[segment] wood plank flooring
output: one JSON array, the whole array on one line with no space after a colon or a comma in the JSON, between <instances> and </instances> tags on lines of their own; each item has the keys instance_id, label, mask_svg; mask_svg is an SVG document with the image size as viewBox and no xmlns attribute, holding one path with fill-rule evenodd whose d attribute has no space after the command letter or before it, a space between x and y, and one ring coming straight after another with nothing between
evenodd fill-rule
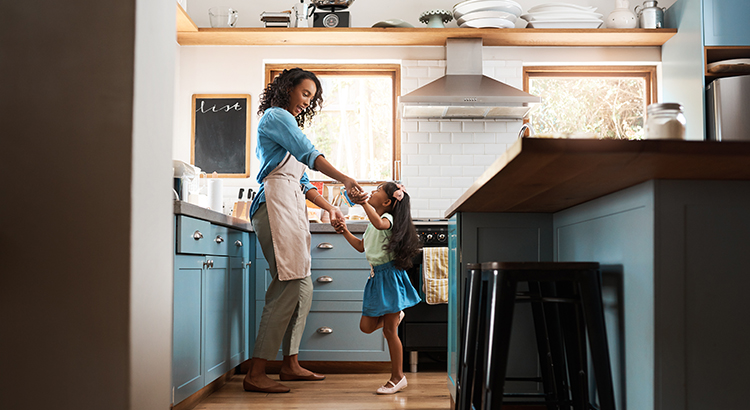
<instances>
[{"instance_id":1,"label":"wood plank flooring","mask_svg":"<svg viewBox=\"0 0 750 410\"><path fill-rule=\"evenodd\" d=\"M325 380L317 382L283 382L293 390L283 394L268 394L243 391L242 383L245 374L234 374L223 387L207 397L194 407L195 410L247 410L254 409L273 410L277 409L292 410L322 409L361 410L399 409L420 410L447 410L451 408L451 401L447 386L447 375L445 371L430 372L406 373L409 387L393 395L376 395L375 390L389 379L389 373L355 374L328 374ZM271 379L278 379L278 375L270 374Z\"/></svg>"}]
</instances>

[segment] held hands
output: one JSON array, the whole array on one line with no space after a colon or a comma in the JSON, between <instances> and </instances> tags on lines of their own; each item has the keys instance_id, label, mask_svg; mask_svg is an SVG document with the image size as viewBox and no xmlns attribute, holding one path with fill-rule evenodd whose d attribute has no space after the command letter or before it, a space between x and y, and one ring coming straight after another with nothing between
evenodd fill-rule
<instances>
[{"instance_id":1,"label":"held hands","mask_svg":"<svg viewBox=\"0 0 750 410\"><path fill-rule=\"evenodd\" d=\"M355 180L351 178L346 178L348 179L342 182L346 189L346 191L351 201L357 204L361 204L366 201L369 196Z\"/></svg>"},{"instance_id":2,"label":"held hands","mask_svg":"<svg viewBox=\"0 0 750 410\"><path fill-rule=\"evenodd\" d=\"M330 215L330 221L331 225L336 229L337 233L343 233L340 231L342 224L345 228L346 223L343 214L340 209L336 207L331 207L333 208L329 211Z\"/></svg>"},{"instance_id":3,"label":"held hands","mask_svg":"<svg viewBox=\"0 0 750 410\"><path fill-rule=\"evenodd\" d=\"M333 226L337 233L342 234L348 231L345 221L337 221L331 220L331 225Z\"/></svg>"}]
</instances>

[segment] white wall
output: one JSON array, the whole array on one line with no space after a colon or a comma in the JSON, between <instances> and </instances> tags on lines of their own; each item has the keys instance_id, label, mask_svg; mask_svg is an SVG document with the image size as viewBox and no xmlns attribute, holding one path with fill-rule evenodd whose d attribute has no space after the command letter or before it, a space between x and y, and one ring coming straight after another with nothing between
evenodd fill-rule
<instances>
[{"instance_id":1,"label":"white wall","mask_svg":"<svg viewBox=\"0 0 750 410\"><path fill-rule=\"evenodd\" d=\"M348 9L351 15L352 27L371 27L375 22L391 19L401 19L411 24L415 27L427 27L418 20L421 13L428 10L443 9L451 11L458 0L355 0ZM185 0L187 4L187 12L196 24L200 27L210 27L208 15L208 9L212 7L224 6L233 8L239 12L237 27L263 27L259 14L265 11L276 12L291 9L298 0ZM525 11L536 5L552 3L565 3L597 7L598 12L606 17L615 7L615 0L515 0ZM667 7L673 4L676 0L664 0L657 3L661 7ZM630 0L630 7L631 11L636 5L641 5L643 1ZM446 27L457 27L455 20L446 24Z\"/></svg>"},{"instance_id":2,"label":"white wall","mask_svg":"<svg viewBox=\"0 0 750 410\"><path fill-rule=\"evenodd\" d=\"M211 93L246 93L251 95L251 110L257 111L258 97L264 86L264 63L397 63L402 65L402 95L443 75L445 64L445 47L382 47L210 46L184 46L179 49L179 75L175 119L174 158L190 162L190 131L192 94ZM413 198L413 216L419 218L438 218L516 138L521 122L481 121L403 121L402 126L402 163L403 179ZM518 88L522 87L523 65L556 64L660 64L660 48L547 48L483 47L484 74ZM225 206L228 210L236 199L238 187L258 187L254 178L258 171L258 163L252 154L250 179L225 179ZM254 114L251 126L253 153L255 148L257 118Z\"/></svg>"}]
</instances>

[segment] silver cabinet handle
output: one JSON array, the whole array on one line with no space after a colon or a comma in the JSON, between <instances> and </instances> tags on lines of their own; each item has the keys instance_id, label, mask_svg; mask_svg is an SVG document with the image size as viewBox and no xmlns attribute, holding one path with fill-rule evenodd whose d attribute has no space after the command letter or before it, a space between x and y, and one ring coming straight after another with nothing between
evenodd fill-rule
<instances>
[{"instance_id":1,"label":"silver cabinet handle","mask_svg":"<svg viewBox=\"0 0 750 410\"><path fill-rule=\"evenodd\" d=\"M242 243L240 240L236 240L234 244L236 245L234 246L241 247L242 247L243 244Z\"/></svg>"},{"instance_id":2,"label":"silver cabinet handle","mask_svg":"<svg viewBox=\"0 0 750 410\"><path fill-rule=\"evenodd\" d=\"M333 333L333 329L329 327L325 327L325 326L323 327L319 327L321 328L317 329L317 332L321 334L329 334Z\"/></svg>"},{"instance_id":3,"label":"silver cabinet handle","mask_svg":"<svg viewBox=\"0 0 750 410\"><path fill-rule=\"evenodd\" d=\"M333 282L333 278L332 278L329 276L322 276L317 279L317 282L322 283L329 283Z\"/></svg>"},{"instance_id":4,"label":"silver cabinet handle","mask_svg":"<svg viewBox=\"0 0 750 410\"><path fill-rule=\"evenodd\" d=\"M250 267L252 264L252 262L250 261L244 264L246 268L247 267Z\"/></svg>"},{"instance_id":5,"label":"silver cabinet handle","mask_svg":"<svg viewBox=\"0 0 750 410\"><path fill-rule=\"evenodd\" d=\"M203 234L198 230L197 230L192 234L193 239L198 240L202 239L203 238Z\"/></svg>"},{"instance_id":6,"label":"silver cabinet handle","mask_svg":"<svg viewBox=\"0 0 750 410\"><path fill-rule=\"evenodd\" d=\"M324 242L317 245L317 248L322 249L332 249L335 247L330 243Z\"/></svg>"},{"instance_id":7,"label":"silver cabinet handle","mask_svg":"<svg viewBox=\"0 0 750 410\"><path fill-rule=\"evenodd\" d=\"M203 263L203 268L209 267L207 268L212 268L214 264L213 260L205 260Z\"/></svg>"},{"instance_id":8,"label":"silver cabinet handle","mask_svg":"<svg viewBox=\"0 0 750 410\"><path fill-rule=\"evenodd\" d=\"M224 242L224 239L219 235L217 235L215 239L215 242L218 244L220 244Z\"/></svg>"}]
</instances>

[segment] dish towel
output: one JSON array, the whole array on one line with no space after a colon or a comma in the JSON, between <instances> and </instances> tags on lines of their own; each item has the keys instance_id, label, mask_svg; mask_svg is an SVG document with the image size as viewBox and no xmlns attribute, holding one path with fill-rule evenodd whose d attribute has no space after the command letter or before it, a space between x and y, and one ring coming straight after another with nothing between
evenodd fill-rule
<instances>
[{"instance_id":1,"label":"dish towel","mask_svg":"<svg viewBox=\"0 0 750 410\"><path fill-rule=\"evenodd\" d=\"M431 304L437 304L448 303L448 292L449 288L448 279L448 247L425 247L423 250L423 262L422 266L423 278L423 288L426 303Z\"/></svg>"}]
</instances>

